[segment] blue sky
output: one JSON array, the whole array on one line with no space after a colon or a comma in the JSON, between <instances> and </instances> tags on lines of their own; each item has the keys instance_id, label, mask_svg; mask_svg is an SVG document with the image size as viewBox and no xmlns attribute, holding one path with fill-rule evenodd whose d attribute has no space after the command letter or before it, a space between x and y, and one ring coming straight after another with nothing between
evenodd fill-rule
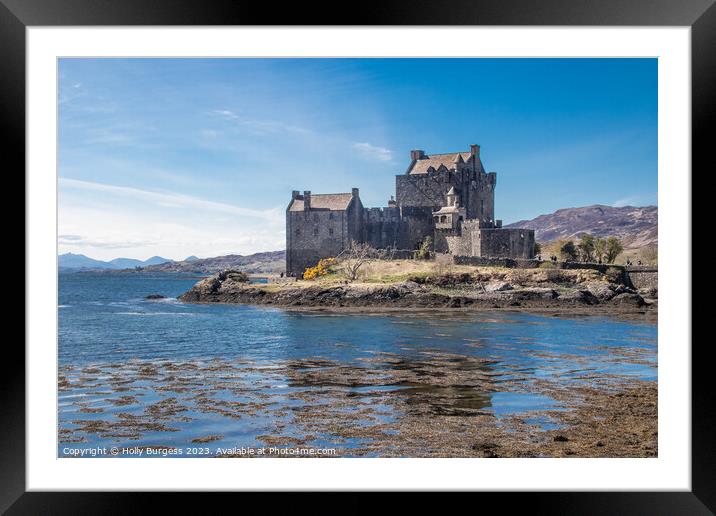
<instances>
[{"instance_id":1,"label":"blue sky","mask_svg":"<svg viewBox=\"0 0 716 516\"><path fill-rule=\"evenodd\" d=\"M645 205L657 203L657 61L653 59L61 59L59 65L59 251L82 253L102 260L123 256L143 259L156 254L179 260L192 254L202 257L283 249L284 245L284 212L292 190L311 190L316 193L345 192L358 186L365 206L384 206L395 187L394 177L407 169L410 149L422 149L429 153L467 151L472 143L480 144L485 169L497 172L496 215L506 223L527 219L561 208L594 204Z\"/></svg>"}]
</instances>

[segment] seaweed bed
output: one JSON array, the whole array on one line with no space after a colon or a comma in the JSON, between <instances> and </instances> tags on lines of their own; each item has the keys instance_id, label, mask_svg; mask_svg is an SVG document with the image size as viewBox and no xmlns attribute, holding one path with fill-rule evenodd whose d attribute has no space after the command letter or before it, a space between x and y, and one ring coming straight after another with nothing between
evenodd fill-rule
<instances>
[{"instance_id":1,"label":"seaweed bed","mask_svg":"<svg viewBox=\"0 0 716 516\"><path fill-rule=\"evenodd\" d=\"M422 457L652 457L657 455L657 383L594 372L585 367L578 372L553 370L549 375L535 375L530 371L498 372L489 359L438 352L423 352L419 358L408 358L394 353L378 353L347 363L318 358L261 363L225 359L185 362L167 360L96 364L83 368L64 366L59 371L60 416L59 444L105 442L158 448L195 444L204 446L240 444L230 433L235 428L252 435L243 441L258 446L315 446L335 448L337 456ZM614 360L641 363L647 358L635 352L614 356ZM221 422L223 432L193 424L206 418ZM524 409L503 400L530 400ZM213 456L231 456L215 448Z\"/></svg>"}]
</instances>

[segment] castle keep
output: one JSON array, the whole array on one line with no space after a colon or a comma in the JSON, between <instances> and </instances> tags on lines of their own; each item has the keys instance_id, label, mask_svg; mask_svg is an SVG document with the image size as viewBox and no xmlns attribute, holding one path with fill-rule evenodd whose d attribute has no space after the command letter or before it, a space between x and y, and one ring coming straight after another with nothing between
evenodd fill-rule
<instances>
[{"instance_id":1,"label":"castle keep","mask_svg":"<svg viewBox=\"0 0 716 516\"><path fill-rule=\"evenodd\" d=\"M351 193L322 194L294 191L286 213L287 274L300 277L306 268L315 265L319 259L337 255L353 241L366 242L379 249L389 248L407 250L417 249L426 237L431 236L435 252L463 256L506 258L533 258L535 241L533 230L502 228L501 221L494 218L494 192L496 184L496 172L485 172L480 156L480 146L471 144L469 152L427 155L423 150L413 150L410 154L410 163L405 173L396 176L396 196L388 201L388 206L379 208L364 208L360 200L358 188L353 188Z\"/></svg>"}]
</instances>

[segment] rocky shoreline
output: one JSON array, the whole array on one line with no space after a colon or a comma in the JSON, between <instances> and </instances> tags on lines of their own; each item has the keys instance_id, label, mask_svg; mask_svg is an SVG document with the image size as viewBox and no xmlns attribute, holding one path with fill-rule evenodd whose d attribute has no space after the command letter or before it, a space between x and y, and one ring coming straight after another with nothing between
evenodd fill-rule
<instances>
[{"instance_id":1,"label":"rocky shoreline","mask_svg":"<svg viewBox=\"0 0 716 516\"><path fill-rule=\"evenodd\" d=\"M609 314L644 317L651 320L657 318L657 299L621 284L604 281L586 281L566 285L546 282L538 285L522 285L504 281L472 282L472 278L457 275L428 280L387 283L333 283L291 282L258 285L236 280L230 273L222 272L200 281L178 298L182 301L192 303L230 303L279 306L297 309L313 309L342 311L391 310L523 310L577 314Z\"/></svg>"}]
</instances>

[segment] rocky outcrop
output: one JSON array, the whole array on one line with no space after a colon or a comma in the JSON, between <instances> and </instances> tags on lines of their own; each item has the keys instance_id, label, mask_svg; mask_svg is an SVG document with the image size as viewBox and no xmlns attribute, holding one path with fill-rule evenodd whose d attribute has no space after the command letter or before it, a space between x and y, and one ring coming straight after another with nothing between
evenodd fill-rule
<instances>
[{"instance_id":1,"label":"rocky outcrop","mask_svg":"<svg viewBox=\"0 0 716 516\"><path fill-rule=\"evenodd\" d=\"M320 284L293 283L266 285L252 285L235 280L232 275L221 273L200 281L178 299L186 302L258 304L291 307L340 308L484 308L538 308L553 309L581 307L600 307L619 311L648 310L650 306L638 293L624 286L605 283L593 283L572 288L524 287L507 283L491 284L484 288L479 284L470 284L454 289L423 284L411 281L391 284L338 284L326 285Z\"/></svg>"}]
</instances>

